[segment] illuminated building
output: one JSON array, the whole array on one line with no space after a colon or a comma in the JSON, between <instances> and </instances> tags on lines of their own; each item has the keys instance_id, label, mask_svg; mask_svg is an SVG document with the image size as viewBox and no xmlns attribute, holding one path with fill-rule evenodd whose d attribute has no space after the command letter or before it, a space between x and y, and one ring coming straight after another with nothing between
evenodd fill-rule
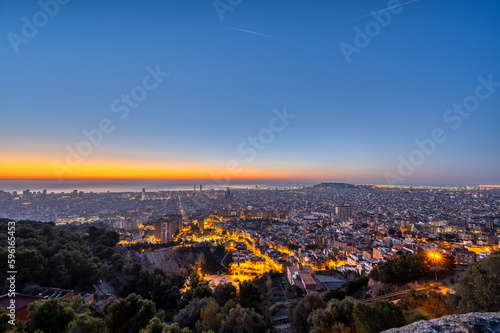
<instances>
[{"instance_id":1,"label":"illuminated building","mask_svg":"<svg viewBox=\"0 0 500 333\"><path fill-rule=\"evenodd\" d=\"M347 205L342 205L344 206L339 206L335 207L335 214L338 219L343 222L348 221L350 218L351 220L352 210L351 206Z\"/></svg>"},{"instance_id":2,"label":"illuminated building","mask_svg":"<svg viewBox=\"0 0 500 333\"><path fill-rule=\"evenodd\" d=\"M290 285L296 285L300 288L308 293L315 293L316 291L315 271L309 266L304 266L299 263L295 264L295 265L287 267L287 277Z\"/></svg>"}]
</instances>

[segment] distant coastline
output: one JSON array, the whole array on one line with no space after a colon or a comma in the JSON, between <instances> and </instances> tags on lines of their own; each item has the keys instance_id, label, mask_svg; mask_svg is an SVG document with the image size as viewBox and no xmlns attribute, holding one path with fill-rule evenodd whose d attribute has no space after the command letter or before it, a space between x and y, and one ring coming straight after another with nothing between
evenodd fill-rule
<instances>
[{"instance_id":1,"label":"distant coastline","mask_svg":"<svg viewBox=\"0 0 500 333\"><path fill-rule=\"evenodd\" d=\"M316 182L280 182L250 181L237 181L231 182L226 185L218 185L213 180L185 179L66 179L62 181L55 179L0 179L0 191L5 191L9 192L16 191L21 192L28 189L36 192L45 190L49 193L70 192L74 190L99 193L104 192L140 192L144 187L146 191L170 191L193 190L195 184L198 191L202 184L203 190L233 188L271 188L297 188L302 186L307 187L314 185Z\"/></svg>"}]
</instances>

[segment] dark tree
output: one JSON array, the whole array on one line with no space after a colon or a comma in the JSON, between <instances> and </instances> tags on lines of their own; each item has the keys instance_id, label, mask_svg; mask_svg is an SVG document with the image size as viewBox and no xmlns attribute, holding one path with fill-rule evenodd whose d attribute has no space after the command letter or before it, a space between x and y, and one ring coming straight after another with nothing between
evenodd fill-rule
<instances>
[{"instance_id":1,"label":"dark tree","mask_svg":"<svg viewBox=\"0 0 500 333\"><path fill-rule=\"evenodd\" d=\"M220 333L262 333L267 332L266 324L263 317L251 309L244 308L240 306L238 306L230 310L229 314L223 322L221 328Z\"/></svg>"},{"instance_id":2,"label":"dark tree","mask_svg":"<svg viewBox=\"0 0 500 333\"><path fill-rule=\"evenodd\" d=\"M224 306L230 299L234 299L236 296L237 290L235 286L231 283L223 283L225 284L220 284L215 287L214 289L213 296L216 300L219 305L220 306Z\"/></svg>"},{"instance_id":3,"label":"dark tree","mask_svg":"<svg viewBox=\"0 0 500 333\"><path fill-rule=\"evenodd\" d=\"M353 312L354 323L358 333L377 333L392 328L400 327L405 325L406 321L401 309L391 302L384 300L380 300L373 302L372 306L362 303L357 303Z\"/></svg>"},{"instance_id":4,"label":"dark tree","mask_svg":"<svg viewBox=\"0 0 500 333\"><path fill-rule=\"evenodd\" d=\"M108 307L107 312L108 312L107 319L110 331L114 333L130 333L137 332L141 329L146 327L151 319L157 315L155 304L150 300L146 300L135 294L131 294L126 298L112 304Z\"/></svg>"},{"instance_id":5,"label":"dark tree","mask_svg":"<svg viewBox=\"0 0 500 333\"><path fill-rule=\"evenodd\" d=\"M450 304L456 313L479 312L500 312L500 254L496 253L488 256L480 261L473 264L467 268L466 275L459 279L455 286L455 294L450 296Z\"/></svg>"},{"instance_id":6,"label":"dark tree","mask_svg":"<svg viewBox=\"0 0 500 333\"><path fill-rule=\"evenodd\" d=\"M299 333L304 332L308 332L311 327L310 323L308 323L308 318L311 313L317 309L323 309L326 307L326 303L320 295L314 294L309 294L300 300L301 301L291 303L289 309L289 315L293 331Z\"/></svg>"}]
</instances>

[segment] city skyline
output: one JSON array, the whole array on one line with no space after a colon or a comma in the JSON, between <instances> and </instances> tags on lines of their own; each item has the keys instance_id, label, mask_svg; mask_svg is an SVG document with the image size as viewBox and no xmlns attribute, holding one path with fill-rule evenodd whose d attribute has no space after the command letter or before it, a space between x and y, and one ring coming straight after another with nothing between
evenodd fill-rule
<instances>
[{"instance_id":1,"label":"city skyline","mask_svg":"<svg viewBox=\"0 0 500 333\"><path fill-rule=\"evenodd\" d=\"M110 2L106 4L46 1L36 2L3 2L0 17L1 52L0 107L0 179L9 179L165 179L204 180L227 185L241 181L342 182L361 184L442 185L500 185L500 133L497 129L500 118L499 9L496 1L430 1L322 2L311 4L300 2L227 1L185 3L180 1L140 3L135 1Z\"/></svg>"}]
</instances>

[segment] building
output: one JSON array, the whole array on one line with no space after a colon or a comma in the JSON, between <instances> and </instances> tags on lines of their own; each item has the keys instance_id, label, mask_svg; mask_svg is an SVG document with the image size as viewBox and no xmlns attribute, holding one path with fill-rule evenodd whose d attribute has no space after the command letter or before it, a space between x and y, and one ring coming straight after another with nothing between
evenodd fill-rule
<instances>
[{"instance_id":1,"label":"building","mask_svg":"<svg viewBox=\"0 0 500 333\"><path fill-rule=\"evenodd\" d=\"M145 188L143 188L142 191L141 195L141 199L144 200L146 199L146 195Z\"/></svg>"},{"instance_id":2,"label":"building","mask_svg":"<svg viewBox=\"0 0 500 333\"><path fill-rule=\"evenodd\" d=\"M342 205L344 206L339 206L335 207L335 214L338 219L343 222L348 221L350 218L351 220L352 210L351 206L347 205Z\"/></svg>"},{"instance_id":3,"label":"building","mask_svg":"<svg viewBox=\"0 0 500 333\"><path fill-rule=\"evenodd\" d=\"M287 277L290 285L296 285L300 288L308 293L317 293L316 288L315 273L313 269L309 266L304 266L300 263L296 263L295 265L287 267Z\"/></svg>"},{"instance_id":4,"label":"building","mask_svg":"<svg viewBox=\"0 0 500 333\"><path fill-rule=\"evenodd\" d=\"M40 296L32 296L15 293L15 318L20 321L25 322L29 320L28 315L29 317L28 305L40 299ZM0 295L0 305L7 313L11 313L9 307L11 303L11 297L8 296L8 294Z\"/></svg>"},{"instance_id":5,"label":"building","mask_svg":"<svg viewBox=\"0 0 500 333\"><path fill-rule=\"evenodd\" d=\"M155 224L155 239L160 242L170 241L174 239L175 234L179 231L182 223L182 215L178 214L167 214L160 218Z\"/></svg>"},{"instance_id":6,"label":"building","mask_svg":"<svg viewBox=\"0 0 500 333\"><path fill-rule=\"evenodd\" d=\"M57 298L66 298L70 300L72 300L74 296L74 292L73 290L69 290L56 288L49 288L42 292L37 295L38 296L46 300L46 299Z\"/></svg>"},{"instance_id":7,"label":"building","mask_svg":"<svg viewBox=\"0 0 500 333\"><path fill-rule=\"evenodd\" d=\"M92 294L85 294L83 297L85 304L93 305L100 309L103 313L106 313L107 307L111 304L116 300L114 296L110 294L96 293Z\"/></svg>"},{"instance_id":8,"label":"building","mask_svg":"<svg viewBox=\"0 0 500 333\"><path fill-rule=\"evenodd\" d=\"M456 249L455 252L455 261L460 265L469 265L475 262L476 260L476 254L473 252L463 248L461 249Z\"/></svg>"}]
</instances>

